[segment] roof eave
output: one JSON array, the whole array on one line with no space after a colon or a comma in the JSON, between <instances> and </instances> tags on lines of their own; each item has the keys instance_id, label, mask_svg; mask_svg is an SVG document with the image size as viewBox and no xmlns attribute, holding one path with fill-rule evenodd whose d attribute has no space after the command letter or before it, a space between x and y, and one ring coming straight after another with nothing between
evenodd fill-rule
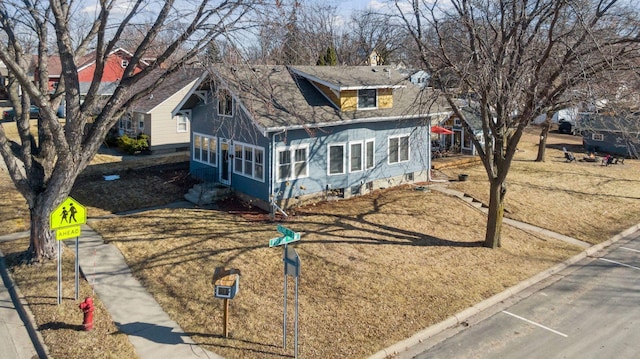
<instances>
[{"instance_id":1,"label":"roof eave","mask_svg":"<svg viewBox=\"0 0 640 359\"><path fill-rule=\"evenodd\" d=\"M332 127L335 126L365 123L372 123L390 121L408 120L413 119L426 118L448 114L450 112L439 112L435 113L429 113L412 115L385 117L378 117L358 119L353 119L341 121L309 124L285 126L271 127L265 128L265 134L290 130L294 130L310 128Z\"/></svg>"}]
</instances>

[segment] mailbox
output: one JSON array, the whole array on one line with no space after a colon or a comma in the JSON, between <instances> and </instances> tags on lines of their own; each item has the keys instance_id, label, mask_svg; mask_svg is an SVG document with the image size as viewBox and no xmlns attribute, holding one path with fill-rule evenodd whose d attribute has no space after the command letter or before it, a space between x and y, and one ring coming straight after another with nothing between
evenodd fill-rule
<instances>
[{"instance_id":1,"label":"mailbox","mask_svg":"<svg viewBox=\"0 0 640 359\"><path fill-rule=\"evenodd\" d=\"M214 297L224 299L233 299L238 292L239 288L239 284L240 270L236 269L227 269L223 267L217 267L214 272L213 279L212 281L214 286Z\"/></svg>"}]
</instances>

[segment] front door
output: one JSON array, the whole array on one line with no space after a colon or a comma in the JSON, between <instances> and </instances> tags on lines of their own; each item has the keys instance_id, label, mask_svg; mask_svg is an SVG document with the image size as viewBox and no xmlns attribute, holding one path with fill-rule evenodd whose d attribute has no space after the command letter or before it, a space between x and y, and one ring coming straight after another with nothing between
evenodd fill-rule
<instances>
[{"instance_id":1,"label":"front door","mask_svg":"<svg viewBox=\"0 0 640 359\"><path fill-rule=\"evenodd\" d=\"M225 139L221 139L220 142L220 162L219 160L220 165L220 169L219 173L220 179L220 183L227 185L230 185L230 174L231 170L230 168L231 162L229 159L229 155L230 147L229 140Z\"/></svg>"}]
</instances>

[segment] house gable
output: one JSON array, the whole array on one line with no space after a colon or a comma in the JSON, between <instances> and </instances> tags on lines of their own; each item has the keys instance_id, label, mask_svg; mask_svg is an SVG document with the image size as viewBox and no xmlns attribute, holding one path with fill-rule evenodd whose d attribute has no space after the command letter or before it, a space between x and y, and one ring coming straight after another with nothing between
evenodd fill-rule
<instances>
[{"instance_id":1,"label":"house gable","mask_svg":"<svg viewBox=\"0 0 640 359\"><path fill-rule=\"evenodd\" d=\"M376 108L385 109L393 108L394 90L408 86L404 81L404 76L390 67L377 67L355 66L343 67L297 66L290 69L296 74L306 79L323 94L341 111L347 112L351 111L370 110L370 107L364 108L359 105L360 91L376 90Z\"/></svg>"}]
</instances>

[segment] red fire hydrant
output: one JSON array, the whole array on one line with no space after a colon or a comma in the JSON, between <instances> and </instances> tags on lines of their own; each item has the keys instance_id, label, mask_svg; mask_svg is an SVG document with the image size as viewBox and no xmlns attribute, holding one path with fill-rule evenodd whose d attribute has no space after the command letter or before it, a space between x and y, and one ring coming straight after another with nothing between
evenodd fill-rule
<instances>
[{"instance_id":1,"label":"red fire hydrant","mask_svg":"<svg viewBox=\"0 0 640 359\"><path fill-rule=\"evenodd\" d=\"M91 331L93 328L93 316L94 308L93 301L91 297L86 297L84 301L80 303L79 308L83 311L84 315L83 322L83 326L85 331Z\"/></svg>"}]
</instances>

